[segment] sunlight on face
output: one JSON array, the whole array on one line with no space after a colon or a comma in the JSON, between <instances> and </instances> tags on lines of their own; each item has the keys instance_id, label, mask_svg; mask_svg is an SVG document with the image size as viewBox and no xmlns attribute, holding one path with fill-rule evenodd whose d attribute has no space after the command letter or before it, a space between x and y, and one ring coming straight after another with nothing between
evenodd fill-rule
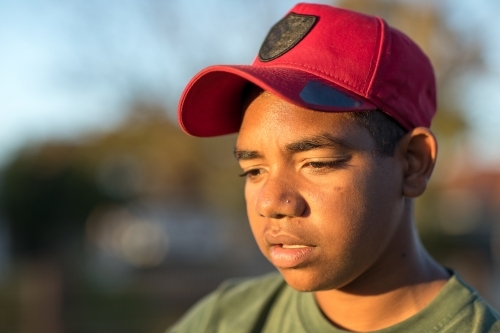
<instances>
[{"instance_id":1,"label":"sunlight on face","mask_svg":"<svg viewBox=\"0 0 500 333\"><path fill-rule=\"evenodd\" d=\"M268 93L263 93L254 99L246 110L236 145L236 156L246 176L245 195L248 215L252 231L261 251L280 271L288 283L296 289L306 291L323 290L343 287L377 264L394 241L400 223L403 203L401 187L402 172L396 159L379 157L374 154L375 142L366 129L342 114L314 111L295 106Z\"/></svg>"}]
</instances>

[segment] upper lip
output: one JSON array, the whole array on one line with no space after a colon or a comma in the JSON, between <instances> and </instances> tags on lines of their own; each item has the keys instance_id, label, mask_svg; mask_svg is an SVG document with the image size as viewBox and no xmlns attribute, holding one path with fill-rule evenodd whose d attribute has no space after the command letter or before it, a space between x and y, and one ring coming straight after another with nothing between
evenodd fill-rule
<instances>
[{"instance_id":1,"label":"upper lip","mask_svg":"<svg viewBox=\"0 0 500 333\"><path fill-rule=\"evenodd\" d=\"M264 238L267 244L271 245L302 245L311 247L315 247L312 243L293 235L282 233L280 233L274 234L269 232L264 234Z\"/></svg>"}]
</instances>

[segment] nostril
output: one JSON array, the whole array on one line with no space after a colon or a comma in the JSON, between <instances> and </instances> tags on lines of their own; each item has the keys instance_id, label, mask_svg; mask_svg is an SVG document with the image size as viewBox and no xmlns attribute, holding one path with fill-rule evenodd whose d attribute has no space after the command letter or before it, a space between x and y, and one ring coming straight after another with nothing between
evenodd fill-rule
<instances>
[{"instance_id":1,"label":"nostril","mask_svg":"<svg viewBox=\"0 0 500 333\"><path fill-rule=\"evenodd\" d=\"M261 217L265 217L275 219L279 219L284 218L288 215L285 214L279 213L268 214L264 214L260 212L258 212L258 215Z\"/></svg>"}]
</instances>

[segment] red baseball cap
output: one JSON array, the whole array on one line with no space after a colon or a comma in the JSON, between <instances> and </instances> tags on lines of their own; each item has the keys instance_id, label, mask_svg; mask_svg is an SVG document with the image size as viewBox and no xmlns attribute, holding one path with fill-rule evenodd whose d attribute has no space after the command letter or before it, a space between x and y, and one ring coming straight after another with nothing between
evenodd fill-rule
<instances>
[{"instance_id":1,"label":"red baseball cap","mask_svg":"<svg viewBox=\"0 0 500 333\"><path fill-rule=\"evenodd\" d=\"M401 32L391 27L381 18L362 14L348 10L324 5L300 3L293 7L284 18L274 25L265 39L257 56L251 65L217 65L206 68L194 76L185 88L178 105L178 117L181 128L187 133L195 136L206 137L239 132L242 115L242 92L246 84L250 82L295 105L319 111L342 112L362 111L379 109L391 116L407 130L420 126L429 127L436 110L436 92L433 68L428 58L417 45Z\"/></svg>"}]
</instances>

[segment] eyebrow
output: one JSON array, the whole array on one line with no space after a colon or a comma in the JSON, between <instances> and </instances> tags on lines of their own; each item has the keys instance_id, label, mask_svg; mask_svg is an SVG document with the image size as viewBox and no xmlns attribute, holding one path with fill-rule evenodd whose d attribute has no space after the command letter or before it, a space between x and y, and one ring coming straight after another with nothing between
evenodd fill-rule
<instances>
[{"instance_id":1,"label":"eyebrow","mask_svg":"<svg viewBox=\"0 0 500 333\"><path fill-rule=\"evenodd\" d=\"M286 145L285 150L290 154L308 151L316 149L331 148L346 150L353 150L354 146L344 139L339 137L334 137L327 133L301 139L300 140ZM249 160L261 158L264 156L257 151L247 150L241 150L235 147L234 155L238 161L245 160Z\"/></svg>"},{"instance_id":2,"label":"eyebrow","mask_svg":"<svg viewBox=\"0 0 500 333\"><path fill-rule=\"evenodd\" d=\"M312 137L302 139L296 142L291 143L286 145L285 148L286 152L295 153L302 152L316 149L329 148L333 148L347 150L351 150L355 147L345 139L339 137L335 137L327 133L323 133Z\"/></svg>"},{"instance_id":3,"label":"eyebrow","mask_svg":"<svg viewBox=\"0 0 500 333\"><path fill-rule=\"evenodd\" d=\"M249 160L261 158L263 157L263 155L256 151L239 150L236 148L235 147L234 154L235 156L238 161L245 160Z\"/></svg>"}]
</instances>

